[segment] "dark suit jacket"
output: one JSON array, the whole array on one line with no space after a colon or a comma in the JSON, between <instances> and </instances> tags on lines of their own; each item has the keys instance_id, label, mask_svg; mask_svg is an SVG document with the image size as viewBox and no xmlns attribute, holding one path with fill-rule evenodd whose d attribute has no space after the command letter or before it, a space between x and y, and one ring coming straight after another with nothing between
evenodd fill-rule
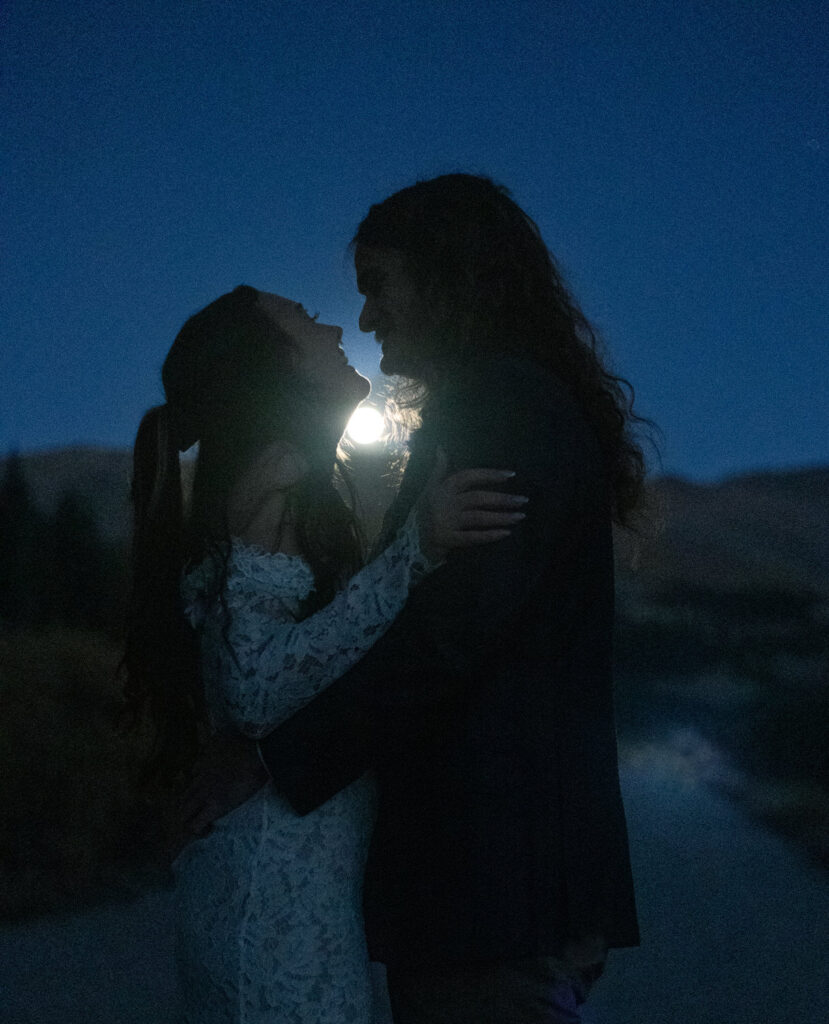
<instances>
[{"instance_id":1,"label":"dark suit jacket","mask_svg":"<svg viewBox=\"0 0 829 1024\"><path fill-rule=\"evenodd\" d=\"M449 383L425 410L399 494L387 518L389 531L401 524L426 481L438 442L448 450L451 470L471 466L515 469L514 490L530 497L526 520L503 542L451 552L447 564L418 586L398 620L360 663L260 744L275 784L301 814L310 811L369 768L376 769L381 792L378 819L367 866L365 890L366 925L372 957L390 963L518 958L559 952L566 939L602 931L610 946L637 945L638 935L624 815L619 787L612 693L613 556L609 494L596 437L566 387L535 364L504 357Z\"/></svg>"}]
</instances>

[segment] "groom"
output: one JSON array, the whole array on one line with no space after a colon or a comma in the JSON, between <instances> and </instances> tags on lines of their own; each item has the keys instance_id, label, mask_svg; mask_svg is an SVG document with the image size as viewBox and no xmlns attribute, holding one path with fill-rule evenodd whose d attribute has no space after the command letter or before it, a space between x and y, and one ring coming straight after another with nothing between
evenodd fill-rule
<instances>
[{"instance_id":1,"label":"groom","mask_svg":"<svg viewBox=\"0 0 829 1024\"><path fill-rule=\"evenodd\" d=\"M472 466L504 466L516 470L515 490L530 497L525 523L499 544L453 551L444 567L420 584L397 621L360 663L258 745L272 783L300 813L308 813L371 767L378 777L381 800L364 883L366 926L371 957L386 964L395 1024L558 1024L580 1020L578 1007L602 968L606 948L637 945L638 933L618 772L612 697L611 648L613 597L612 517L625 521L641 488L642 456L627 430L631 415L618 384L595 355L590 328L564 287L534 224L502 189L483 177L450 174L406 188L370 209L355 238L356 283L365 300L359 324L382 344L382 371L411 379L425 398L401 489L383 524L388 539L403 522L431 472L438 445L448 453L449 471ZM236 794L220 800L222 814L263 780L241 766L234 769ZM215 807L196 815L196 828L218 812Z\"/></svg>"}]
</instances>

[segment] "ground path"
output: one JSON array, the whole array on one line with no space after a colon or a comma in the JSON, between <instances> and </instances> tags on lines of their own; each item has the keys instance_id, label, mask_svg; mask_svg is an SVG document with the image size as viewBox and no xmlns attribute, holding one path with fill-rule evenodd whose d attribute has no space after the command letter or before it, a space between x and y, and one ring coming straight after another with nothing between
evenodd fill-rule
<instances>
[{"instance_id":1,"label":"ground path","mask_svg":"<svg viewBox=\"0 0 829 1024\"><path fill-rule=\"evenodd\" d=\"M829 1021L829 879L786 842L747 821L740 811L706 787L652 764L624 770L623 776L644 942L642 949L616 952L593 996L584 1024L824 1024ZM76 916L47 918L0 929L0 1021L4 1024L170 1024L174 994L171 961L170 896L155 890L132 903L100 907Z\"/></svg>"}]
</instances>

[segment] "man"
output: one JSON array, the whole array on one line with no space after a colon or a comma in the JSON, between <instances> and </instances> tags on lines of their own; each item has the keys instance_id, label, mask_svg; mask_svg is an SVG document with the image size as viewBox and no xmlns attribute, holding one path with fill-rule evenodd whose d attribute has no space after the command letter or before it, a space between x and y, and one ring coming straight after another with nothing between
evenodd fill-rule
<instances>
[{"instance_id":1,"label":"man","mask_svg":"<svg viewBox=\"0 0 829 1024\"><path fill-rule=\"evenodd\" d=\"M607 947L636 945L638 936L624 817L619 788L612 697L611 646L613 607L612 519L627 522L641 492L644 463L629 429L634 417L619 380L602 367L591 329L564 287L537 228L502 188L479 176L449 174L402 190L369 211L354 240L358 288L366 299L359 324L382 344L382 371L408 378L422 396L422 426L412 438L410 461L383 530L387 538L402 524L432 470L439 446L447 453L449 471L472 466L507 466L516 471L515 490L530 497L526 521L500 544L452 553L445 566L419 587L394 625L359 664L259 744L272 784L305 814L370 768L377 772L381 800L364 883L366 926L372 957L386 963L395 1024L579 1021L578 1006L600 971ZM244 772L235 768L244 798Z\"/></svg>"}]
</instances>

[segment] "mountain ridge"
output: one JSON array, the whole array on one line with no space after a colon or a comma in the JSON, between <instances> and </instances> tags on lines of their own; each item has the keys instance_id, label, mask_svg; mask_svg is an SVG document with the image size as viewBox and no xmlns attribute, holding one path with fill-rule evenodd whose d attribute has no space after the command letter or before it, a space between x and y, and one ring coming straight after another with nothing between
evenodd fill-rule
<instances>
[{"instance_id":1,"label":"mountain ridge","mask_svg":"<svg viewBox=\"0 0 829 1024\"><path fill-rule=\"evenodd\" d=\"M621 589L661 590L700 584L713 590L768 587L792 590L805 588L829 596L829 466L809 466L776 470L754 470L709 482L695 482L674 474L652 478L648 486L649 504L657 510L658 527L651 521L640 535L617 531L617 552ZM90 445L75 445L18 454L35 504L41 514L50 514L65 491L75 491L93 515L105 537L114 542L126 542L131 528L130 489L132 454L129 450ZM352 457L355 477L367 517L375 524L392 493L388 478L383 476L383 458L377 450L357 450Z\"/></svg>"}]
</instances>

